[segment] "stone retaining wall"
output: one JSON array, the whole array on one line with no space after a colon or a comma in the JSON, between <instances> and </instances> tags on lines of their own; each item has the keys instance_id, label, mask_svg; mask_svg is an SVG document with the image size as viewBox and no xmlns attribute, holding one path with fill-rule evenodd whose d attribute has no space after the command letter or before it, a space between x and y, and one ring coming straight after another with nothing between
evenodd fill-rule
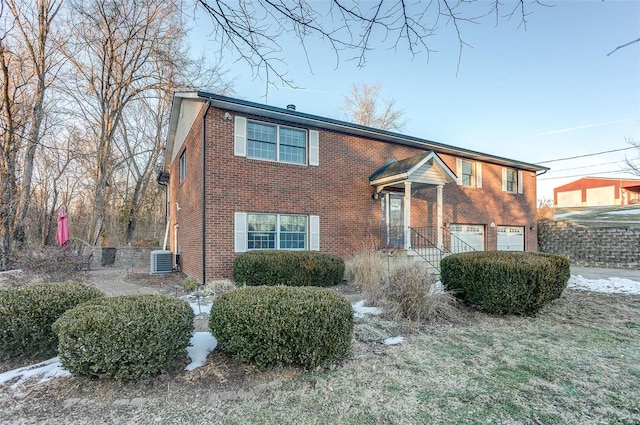
<instances>
[{"instance_id":1,"label":"stone retaining wall","mask_svg":"<svg viewBox=\"0 0 640 425\"><path fill-rule=\"evenodd\" d=\"M95 247L91 263L91 268L105 267L125 268L129 267L140 268L149 268L150 264L150 251L161 249L158 247L142 247L121 246L117 247Z\"/></svg>"},{"instance_id":2,"label":"stone retaining wall","mask_svg":"<svg viewBox=\"0 0 640 425\"><path fill-rule=\"evenodd\" d=\"M640 229L623 227L587 227L566 221L540 220L538 224L538 237L539 251L562 255L568 258L572 264L579 266L604 267L631 269L640 269Z\"/></svg>"}]
</instances>

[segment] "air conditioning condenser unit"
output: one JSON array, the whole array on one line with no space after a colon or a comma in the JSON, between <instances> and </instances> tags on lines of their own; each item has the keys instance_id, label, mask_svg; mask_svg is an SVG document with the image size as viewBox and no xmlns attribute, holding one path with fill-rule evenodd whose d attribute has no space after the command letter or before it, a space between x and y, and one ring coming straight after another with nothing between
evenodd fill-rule
<instances>
[{"instance_id":1,"label":"air conditioning condenser unit","mask_svg":"<svg viewBox=\"0 0 640 425\"><path fill-rule=\"evenodd\" d=\"M169 273L173 271L173 256L172 251L168 250L157 250L151 251L150 264L150 273L152 274Z\"/></svg>"}]
</instances>

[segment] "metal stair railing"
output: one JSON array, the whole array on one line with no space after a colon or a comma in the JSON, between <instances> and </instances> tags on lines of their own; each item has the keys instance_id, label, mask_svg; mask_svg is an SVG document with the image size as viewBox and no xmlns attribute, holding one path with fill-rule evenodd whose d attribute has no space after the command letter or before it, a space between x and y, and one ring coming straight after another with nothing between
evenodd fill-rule
<instances>
[{"instance_id":1,"label":"metal stair railing","mask_svg":"<svg viewBox=\"0 0 640 425\"><path fill-rule=\"evenodd\" d=\"M443 226L443 232L448 236L444 239L450 241L448 245L444 247L445 252L450 253L472 252L477 250L474 247L470 245L456 235L451 232L449 228Z\"/></svg>"},{"instance_id":2,"label":"metal stair railing","mask_svg":"<svg viewBox=\"0 0 640 425\"><path fill-rule=\"evenodd\" d=\"M421 233L418 228L409 227L410 233L410 249L416 253L433 268L440 272L440 261L443 257L444 251Z\"/></svg>"}]
</instances>

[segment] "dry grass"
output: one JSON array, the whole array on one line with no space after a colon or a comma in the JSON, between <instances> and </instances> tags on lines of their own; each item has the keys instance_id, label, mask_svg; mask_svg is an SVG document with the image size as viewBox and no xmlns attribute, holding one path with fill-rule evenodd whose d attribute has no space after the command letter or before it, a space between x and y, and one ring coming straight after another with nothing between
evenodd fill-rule
<instances>
[{"instance_id":1,"label":"dry grass","mask_svg":"<svg viewBox=\"0 0 640 425\"><path fill-rule=\"evenodd\" d=\"M223 389L220 376L228 377L227 364L214 357L205 377L193 381L180 376L148 383L120 385L64 379L36 385L14 392L3 389L0 393L0 423L59 423L217 424L464 424L640 424L640 297L568 291L536 317L502 317L479 314L473 322L463 326L437 326L409 337L399 346L378 346L337 366L321 372L291 373L285 370L268 372L261 380L266 382L280 376L283 386L244 401L225 401L208 396ZM138 408L110 405L112 398L148 397L148 403ZM84 396L89 402L64 409L64 399ZM252 383L260 383L262 372L252 371Z\"/></svg>"},{"instance_id":2,"label":"dry grass","mask_svg":"<svg viewBox=\"0 0 640 425\"><path fill-rule=\"evenodd\" d=\"M385 269L382 261L380 252L372 249L364 249L355 253L353 257L345 263L345 275L350 284L361 290L365 299L369 305L378 305L381 300L381 286L385 278Z\"/></svg>"},{"instance_id":3,"label":"dry grass","mask_svg":"<svg viewBox=\"0 0 640 425\"><path fill-rule=\"evenodd\" d=\"M231 290L236 289L236 284L232 280L226 279L218 279L220 280L215 280L207 282L204 288L204 293L218 293L225 292Z\"/></svg>"},{"instance_id":4,"label":"dry grass","mask_svg":"<svg viewBox=\"0 0 640 425\"><path fill-rule=\"evenodd\" d=\"M459 302L452 294L443 290L441 286L436 284L437 280L426 267L417 263L396 266L390 273L388 280L381 286L382 304L385 317L391 320L398 321L405 319L418 323L433 322L439 320L456 323L460 323L462 319L462 310L458 307Z\"/></svg>"}]
</instances>

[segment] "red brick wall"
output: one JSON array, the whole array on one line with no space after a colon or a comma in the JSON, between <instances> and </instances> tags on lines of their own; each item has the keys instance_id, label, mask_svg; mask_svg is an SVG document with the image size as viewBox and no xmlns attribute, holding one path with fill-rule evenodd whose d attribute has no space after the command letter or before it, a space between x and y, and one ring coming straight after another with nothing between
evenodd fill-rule
<instances>
[{"instance_id":1,"label":"red brick wall","mask_svg":"<svg viewBox=\"0 0 640 425\"><path fill-rule=\"evenodd\" d=\"M207 280L230 276L234 258L234 212L243 212L320 215L320 250L347 257L356 250L377 241L381 220L381 201L372 199L373 187L369 185L368 176L391 158L403 159L426 151L320 129L320 166L304 166L249 159L233 155L234 120L223 120L224 111L212 108L206 118L207 145L206 150L207 175L206 180L207 220L206 224ZM444 220L453 223L485 224L487 236L487 249L496 249L496 229L487 225L493 220L498 225L520 225L526 228L526 250L537 250L536 231L529 231L529 224L535 224L535 178L531 172L524 172L524 195L502 192L501 166L483 164L483 189L462 188L453 183L444 186ZM198 262L201 258L200 192L201 182L196 171L200 149L200 125L197 121L186 142L192 174L175 195L182 208L181 199L194 205L189 212L182 210L177 215L183 249L183 269L187 274L202 278ZM412 200L412 226L435 225L435 188L420 190ZM455 158L441 154L442 158L455 173ZM176 163L171 169L172 189L179 175ZM260 117L246 116L251 119L267 121ZM194 238L187 245L186 238Z\"/></svg>"},{"instance_id":2,"label":"red brick wall","mask_svg":"<svg viewBox=\"0 0 640 425\"><path fill-rule=\"evenodd\" d=\"M171 249L174 253L178 253L178 247L174 246L174 226L178 224L178 245L182 247L181 262L183 272L202 281L202 173L202 138L201 117L205 111L204 107L196 122L189 132L183 144L171 165L170 174L170 196L169 209L170 219L169 238ZM183 182L179 183L180 169L179 159L183 151L186 151L186 175ZM181 207L177 211L177 205Z\"/></svg>"}]
</instances>

